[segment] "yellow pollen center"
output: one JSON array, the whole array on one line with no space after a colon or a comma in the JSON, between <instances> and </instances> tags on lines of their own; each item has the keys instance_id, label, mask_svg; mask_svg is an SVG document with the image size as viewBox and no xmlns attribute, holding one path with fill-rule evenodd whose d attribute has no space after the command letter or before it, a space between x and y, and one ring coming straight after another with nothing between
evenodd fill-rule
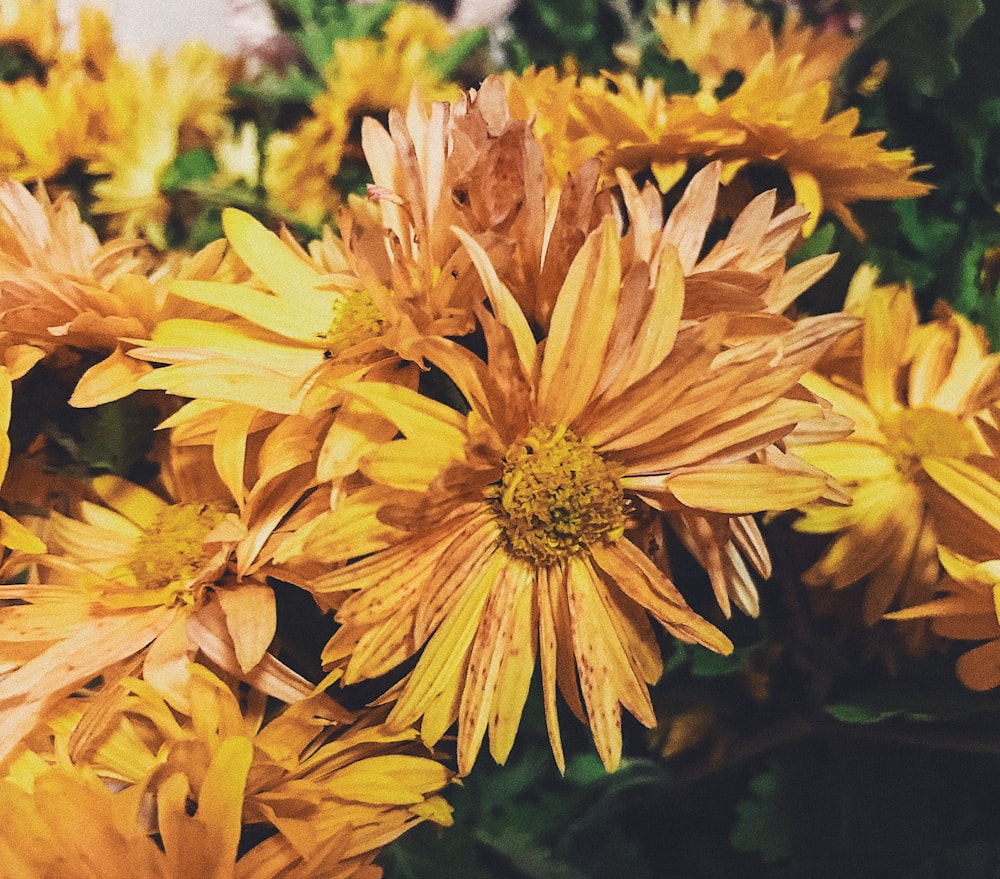
<instances>
[{"instance_id":1,"label":"yellow pollen center","mask_svg":"<svg viewBox=\"0 0 1000 879\"><path fill-rule=\"evenodd\" d=\"M916 466L921 458L930 456L949 457L964 459L978 451L978 444L972 430L952 413L928 407L919 407L891 412L882 419L881 428L888 441L887 449L896 459L898 468L905 472Z\"/></svg>"},{"instance_id":2,"label":"yellow pollen center","mask_svg":"<svg viewBox=\"0 0 1000 879\"><path fill-rule=\"evenodd\" d=\"M565 558L598 541L613 542L621 537L625 528L624 494L620 481L624 468L607 461L589 444L564 427L536 424L524 438L512 444L506 453L500 482L490 487L486 494L495 511L503 539L510 552L537 564L548 564Z\"/></svg>"},{"instance_id":3,"label":"yellow pollen center","mask_svg":"<svg viewBox=\"0 0 1000 879\"><path fill-rule=\"evenodd\" d=\"M348 349L377 335L381 332L385 322L382 314L366 290L358 290L347 293L344 298L335 304L333 318L325 336L328 356L335 357Z\"/></svg>"},{"instance_id":4,"label":"yellow pollen center","mask_svg":"<svg viewBox=\"0 0 1000 879\"><path fill-rule=\"evenodd\" d=\"M170 505L163 509L152 524L138 540L127 566L135 577L140 588L154 590L193 579L205 557L203 542L208 533L224 518L224 512L208 505L191 503Z\"/></svg>"}]
</instances>

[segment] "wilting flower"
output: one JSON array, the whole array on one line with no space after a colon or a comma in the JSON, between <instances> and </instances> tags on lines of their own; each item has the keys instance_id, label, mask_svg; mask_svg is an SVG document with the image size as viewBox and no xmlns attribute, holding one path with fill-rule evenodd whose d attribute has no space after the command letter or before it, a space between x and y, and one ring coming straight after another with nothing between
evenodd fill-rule
<instances>
[{"instance_id":1,"label":"wilting flower","mask_svg":"<svg viewBox=\"0 0 1000 879\"><path fill-rule=\"evenodd\" d=\"M873 270L864 267L855 280L847 306L863 314L864 323L854 357L843 351L826 367L803 378L803 385L832 402L836 411L854 421L854 434L836 442L792 448L805 459L835 476L854 497L850 506L808 506L793 527L802 532L835 535L824 555L804 575L805 583L840 588L865 580L863 618L870 626L892 607L907 607L927 601L938 579L937 549L940 543L970 554L979 554L985 512L979 507L977 484L990 468L991 409L1000 397L1000 355L990 354L983 333L961 316L940 305L935 320L919 326L911 291L897 285L875 285Z\"/></svg>"},{"instance_id":2,"label":"wilting flower","mask_svg":"<svg viewBox=\"0 0 1000 879\"><path fill-rule=\"evenodd\" d=\"M546 182L542 158L529 124L510 118L500 78L488 77L477 91L470 91L457 101L428 103L419 90L413 92L406 113L390 110L388 131L370 116L362 120L362 144L374 181L366 201L353 197L338 217L351 266L368 287L391 289L391 304L404 317L386 328L394 348L403 356L418 360L421 339L426 336L453 336L469 334L475 323L473 308L486 296L467 252L452 228L457 227L474 236L498 263L517 294L540 285L541 255L537 248L546 224Z\"/></svg>"},{"instance_id":3,"label":"wilting flower","mask_svg":"<svg viewBox=\"0 0 1000 879\"><path fill-rule=\"evenodd\" d=\"M728 639L690 610L672 582L626 535L633 511L647 505L660 510L687 509L737 515L790 506L827 493L827 475L780 454L772 445L802 421L822 417L822 407L797 385L798 379L854 320L837 315L804 320L772 336L724 348L727 318L683 323L684 277L678 247L665 240L650 265L635 264L624 278L620 242L613 217L604 218L568 267L543 344L536 342L523 312L484 252L468 235L459 232L487 289L493 316L481 312L489 365L455 344L428 346L427 356L453 380L472 409L467 416L407 389L367 382L353 385L349 393L396 426L405 438L385 444L363 457L360 470L373 484L347 496L341 507L294 535L277 556L347 561L369 546L378 550L308 583L320 601L337 607L340 627L324 653L325 662L345 664L345 682L379 676L421 650L418 662L398 692L389 723L404 727L422 717L422 737L432 744L458 719L459 771L469 772L488 727L493 756L504 761L513 741L536 659L540 659L550 740L558 763L563 764L555 702L557 687L581 721L586 717L605 765L615 767L621 754L620 706L650 725L655 721L646 686L660 675L661 662L649 614L676 637L728 651Z\"/></svg>"},{"instance_id":4,"label":"wilting flower","mask_svg":"<svg viewBox=\"0 0 1000 879\"><path fill-rule=\"evenodd\" d=\"M19 820L0 831L0 849L6 866L17 864L23 877L52 876L52 864L66 858L59 875L71 876L238 877L370 877L372 862L383 846L420 821L450 824L450 809L439 794L452 774L416 742L413 731L390 733L369 717L357 721L323 694L297 702L266 718L266 697L258 692L241 693L200 665L191 667L191 708L179 713L144 681L127 678L102 698L96 718L69 702L51 724L53 744L21 756L0 788L0 799ZM40 844L50 831L58 833L58 843ZM260 843L246 846L244 828Z\"/></svg>"}]
</instances>

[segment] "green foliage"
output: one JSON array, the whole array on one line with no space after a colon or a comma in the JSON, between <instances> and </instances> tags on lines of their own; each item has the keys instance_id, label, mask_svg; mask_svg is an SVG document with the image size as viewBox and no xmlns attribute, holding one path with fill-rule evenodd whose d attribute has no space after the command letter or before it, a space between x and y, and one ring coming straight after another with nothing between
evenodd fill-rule
<instances>
[{"instance_id":1,"label":"green foliage","mask_svg":"<svg viewBox=\"0 0 1000 879\"><path fill-rule=\"evenodd\" d=\"M161 190L166 193L174 193L188 186L194 182L210 180L219 168L210 150L205 147L199 147L179 154L174 161L162 174L160 180Z\"/></svg>"},{"instance_id":2,"label":"green foliage","mask_svg":"<svg viewBox=\"0 0 1000 879\"><path fill-rule=\"evenodd\" d=\"M315 71L321 71L332 56L333 45L337 41L376 36L397 5L396 0L384 0L369 4L350 4L335 0L282 0L277 4L279 13L285 13L286 24L284 31L298 43ZM293 18L292 22L287 21L289 15Z\"/></svg>"},{"instance_id":3,"label":"green foliage","mask_svg":"<svg viewBox=\"0 0 1000 879\"><path fill-rule=\"evenodd\" d=\"M893 68L912 90L924 96L939 96L943 89L958 78L960 65L955 56L957 42L984 12L983 0L853 0L853 4L864 16L866 23L863 46L869 53L888 58Z\"/></svg>"},{"instance_id":4,"label":"green foliage","mask_svg":"<svg viewBox=\"0 0 1000 879\"><path fill-rule=\"evenodd\" d=\"M597 0L522 0L510 18L516 34L512 51L512 68L522 69L530 64L540 67L549 66L560 66L567 57L572 57L583 72L596 72L603 69L617 69L620 65L613 53L613 46L625 36L622 22L610 4Z\"/></svg>"}]
</instances>

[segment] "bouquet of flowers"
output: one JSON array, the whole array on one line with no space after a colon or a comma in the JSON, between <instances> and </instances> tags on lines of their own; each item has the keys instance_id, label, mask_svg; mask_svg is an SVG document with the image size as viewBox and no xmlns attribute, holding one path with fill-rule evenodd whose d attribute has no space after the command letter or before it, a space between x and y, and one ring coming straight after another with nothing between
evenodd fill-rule
<instances>
[{"instance_id":1,"label":"bouquet of flowers","mask_svg":"<svg viewBox=\"0 0 1000 879\"><path fill-rule=\"evenodd\" d=\"M585 851L586 797L656 792L646 814L684 824L661 800L727 771L743 792L727 802L731 870L821 869L792 820L768 819L808 745L831 736L970 734L1000 680L1000 354L991 353L1000 233L1000 172L985 146L947 175L895 139L906 130L905 100L924 108L957 81L953 53L984 7L955 1L940 65L911 76L891 45L909 25L878 3L746 4L732 0L589 7L548 59L539 22L558 34L572 12L553 2L441 11L395 0L370 5L316 0L229 4L243 41L235 55L196 42L141 58L119 49L107 14L86 8L69 25L52 0L0 5L0 498L0 877L151 877L603 876L657 862L655 875L721 875L699 861ZM1000 124L995 98L978 106L984 146ZM577 853L552 841L575 821ZM762 772L755 758L791 754Z\"/></svg>"}]
</instances>

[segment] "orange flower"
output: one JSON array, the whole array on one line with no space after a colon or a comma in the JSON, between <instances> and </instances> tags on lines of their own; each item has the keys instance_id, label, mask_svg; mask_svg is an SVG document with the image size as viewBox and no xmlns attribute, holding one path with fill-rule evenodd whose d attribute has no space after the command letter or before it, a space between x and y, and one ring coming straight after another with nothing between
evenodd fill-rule
<instances>
[{"instance_id":1,"label":"orange flower","mask_svg":"<svg viewBox=\"0 0 1000 879\"><path fill-rule=\"evenodd\" d=\"M839 350L837 358L803 379L803 385L832 402L836 412L854 421L854 434L835 442L790 448L805 459L835 476L854 497L849 507L808 505L793 526L802 532L836 535L823 557L804 574L805 583L840 588L866 580L863 614L866 624L874 624L890 606L905 607L926 602L938 578L937 548L941 542L963 553L979 556L983 521L1000 523L993 504L981 500L979 484L994 465L990 443L995 431L991 410L1000 398L1000 356L989 353L983 332L941 305L933 322L919 326L911 291L897 285L874 285L874 271L863 267L852 286L847 305L863 314L864 322L857 348Z\"/></svg>"},{"instance_id":2,"label":"orange flower","mask_svg":"<svg viewBox=\"0 0 1000 879\"><path fill-rule=\"evenodd\" d=\"M677 638L728 651L729 640L690 610L669 578L626 536L635 509L686 510L741 516L764 509L784 509L828 492L827 475L780 454L772 444L803 421L822 417L823 408L797 385L798 378L854 320L833 316L803 320L780 333L724 349L726 318L681 324L685 281L677 247L665 241L650 266L633 266L625 281L614 219L608 216L583 244L565 275L543 344L536 343L524 314L481 247L459 231L489 295L492 315L481 313L490 365L446 340L427 348L427 356L453 379L472 409L467 416L406 389L374 383L355 384L348 391L405 436L364 456L360 470L373 484L347 497L339 508L293 536L276 557L348 561L364 546L377 551L308 583L322 604L338 606L341 627L324 652L327 663L346 663L345 682L379 676L422 649L418 663L399 692L388 723L403 727L422 717L422 736L432 744L458 719L459 772L470 771L488 727L492 754L503 762L512 744L536 659L540 659L550 740L558 764L563 762L556 711L557 687L580 719L587 719L604 763L612 769L620 758L620 705L650 726L655 722L647 688L662 671L650 614Z\"/></svg>"},{"instance_id":3,"label":"orange flower","mask_svg":"<svg viewBox=\"0 0 1000 879\"><path fill-rule=\"evenodd\" d=\"M847 206L855 201L900 199L925 194L931 187L910 178L923 167L915 166L912 150L883 150L881 132L854 135L860 117L854 108L829 116L831 83L825 80L804 85L801 76L805 61L799 53L782 60L769 52L754 65L738 89L721 101L704 92L694 95L665 95L661 83L651 79L640 82L630 74L609 75L603 78L561 79L548 71L505 77L514 114L524 118L537 112L536 128L553 180L577 170L585 156L601 155L607 179L620 167L633 175L649 169L665 193L690 169L716 158L723 162L722 180L728 184L748 164L774 166L788 177L797 199L811 214L802 234L810 235L824 210L833 212L859 239L864 235Z\"/></svg>"},{"instance_id":4,"label":"orange flower","mask_svg":"<svg viewBox=\"0 0 1000 879\"><path fill-rule=\"evenodd\" d=\"M960 657L955 670L963 684L972 690L985 690L1000 686L1000 564L998 559L977 563L943 547L938 552L946 574L936 589L944 594L925 603L888 614L886 618L895 620L930 619L933 632L946 639L985 641Z\"/></svg>"},{"instance_id":5,"label":"orange flower","mask_svg":"<svg viewBox=\"0 0 1000 879\"><path fill-rule=\"evenodd\" d=\"M763 13L740 0L699 0L693 11L690 2L682 2L673 9L659 2L651 21L666 55L681 61L692 71L698 73L703 91L711 92L720 86L728 72L736 71L746 76L767 53L774 53L780 63L798 55L803 59L796 73L798 85L804 90L819 82L832 80L857 41L856 37L831 28L817 28L806 24L797 10L789 10L776 34L769 18Z\"/></svg>"},{"instance_id":6,"label":"orange flower","mask_svg":"<svg viewBox=\"0 0 1000 879\"><path fill-rule=\"evenodd\" d=\"M289 702L309 691L309 685L267 653L276 625L275 600L263 574L253 576L270 556L264 544L284 513L296 502L302 491L272 491L242 504L241 518L231 513L232 501L206 462L195 462L192 472L173 473L178 500L171 502L115 476L100 476L92 484L103 504L82 501L78 519L51 513L47 536L50 554L14 553L2 569L9 585L0 587L0 598L14 600L0 609L0 661L7 672L0 684L0 761L4 760L59 700L101 675L130 662L143 667L144 676L173 704L182 708L188 704L189 662L199 649L220 667ZM9 580L25 569L36 572L26 584ZM275 466L287 476L297 462ZM275 457L265 449L264 460Z\"/></svg>"}]
</instances>

